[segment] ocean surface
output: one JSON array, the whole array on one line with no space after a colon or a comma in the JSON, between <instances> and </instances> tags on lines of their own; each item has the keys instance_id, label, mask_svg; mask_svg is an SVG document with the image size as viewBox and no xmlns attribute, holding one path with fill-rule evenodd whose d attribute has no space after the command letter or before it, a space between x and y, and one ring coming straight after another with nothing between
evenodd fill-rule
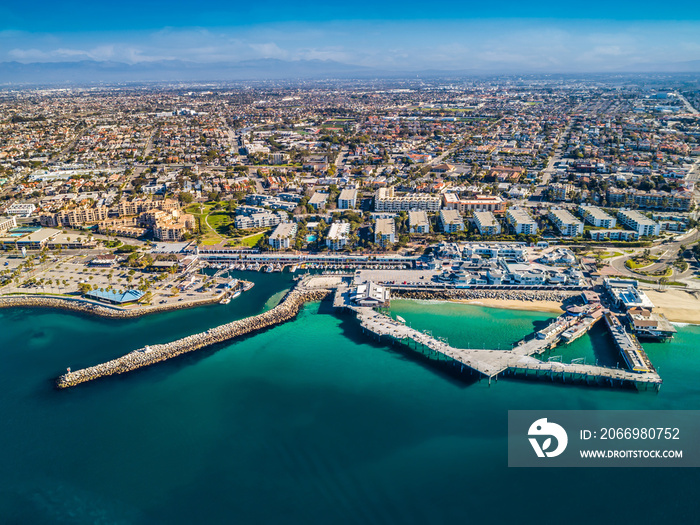
<instances>
[{"instance_id":1,"label":"ocean surface","mask_svg":"<svg viewBox=\"0 0 700 525\"><path fill-rule=\"evenodd\" d=\"M405 349L377 344L363 335L351 316L335 316L325 304L308 304L296 320L239 341L189 355L123 376L109 378L65 391L54 390L53 380L69 366L76 368L99 363L148 344L171 340L273 307L292 282L286 274L259 275L256 287L230 303L128 320L102 319L50 310L0 309L0 524L124 523L359 524L523 523L660 522L696 522L700 504L696 491L700 475L695 469L507 469L507 410L515 409L700 409L700 326L683 326L672 343L644 345L665 381L660 393L504 378L490 386ZM393 301L392 311L416 326L447 338L453 346L506 348L548 320L548 314L434 302ZM562 350L564 361L578 357L614 366L617 359L602 326Z\"/></svg>"}]
</instances>

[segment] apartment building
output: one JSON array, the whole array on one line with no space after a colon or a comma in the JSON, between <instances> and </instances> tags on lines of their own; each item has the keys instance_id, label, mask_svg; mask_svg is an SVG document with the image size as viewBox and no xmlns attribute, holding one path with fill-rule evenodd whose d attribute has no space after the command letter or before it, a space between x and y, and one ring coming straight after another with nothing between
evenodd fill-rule
<instances>
[{"instance_id":1,"label":"apartment building","mask_svg":"<svg viewBox=\"0 0 700 525\"><path fill-rule=\"evenodd\" d=\"M261 228L275 226L279 224L287 219L287 214L283 212L279 212L273 213L265 211L247 215L237 215L234 222L235 228L240 229L244 229Z\"/></svg>"},{"instance_id":2,"label":"apartment building","mask_svg":"<svg viewBox=\"0 0 700 525\"><path fill-rule=\"evenodd\" d=\"M11 216L9 217L0 217L0 233L2 233L17 227L16 216Z\"/></svg>"},{"instance_id":3,"label":"apartment building","mask_svg":"<svg viewBox=\"0 0 700 525\"><path fill-rule=\"evenodd\" d=\"M660 225L646 216L635 210L620 210L618 213L618 220L624 225L632 230L636 231L640 237L647 236L658 236L660 233Z\"/></svg>"},{"instance_id":4,"label":"apartment building","mask_svg":"<svg viewBox=\"0 0 700 525\"><path fill-rule=\"evenodd\" d=\"M310 205L317 211L321 210L325 208L328 200L329 194L320 192L315 192L308 201L309 206Z\"/></svg>"},{"instance_id":5,"label":"apartment building","mask_svg":"<svg viewBox=\"0 0 700 525\"><path fill-rule=\"evenodd\" d=\"M338 209L353 209L356 207L357 199L357 189L343 189L340 194L338 200Z\"/></svg>"},{"instance_id":6,"label":"apartment building","mask_svg":"<svg viewBox=\"0 0 700 525\"><path fill-rule=\"evenodd\" d=\"M333 222L330 227L326 237L326 246L331 250L341 250L347 245L350 239L350 223Z\"/></svg>"},{"instance_id":7,"label":"apartment building","mask_svg":"<svg viewBox=\"0 0 700 525\"><path fill-rule=\"evenodd\" d=\"M518 207L508 208L506 215L506 222L512 226L516 234L527 234L525 235L537 234L538 230L538 226L537 223L525 210Z\"/></svg>"},{"instance_id":8,"label":"apartment building","mask_svg":"<svg viewBox=\"0 0 700 525\"><path fill-rule=\"evenodd\" d=\"M30 217L32 213L36 210L36 206L34 204L26 203L14 203L6 210L6 214L12 216L18 216L24 218Z\"/></svg>"},{"instance_id":9,"label":"apartment building","mask_svg":"<svg viewBox=\"0 0 700 525\"><path fill-rule=\"evenodd\" d=\"M612 229L616 227L617 221L616 219L599 208L595 206L581 204L578 209L579 213L585 222L587 222L595 227L601 228Z\"/></svg>"},{"instance_id":10,"label":"apartment building","mask_svg":"<svg viewBox=\"0 0 700 525\"><path fill-rule=\"evenodd\" d=\"M460 231L464 231L465 227L462 216L460 214L457 210L441 210L439 216L442 228L444 232L448 233L452 233Z\"/></svg>"},{"instance_id":11,"label":"apartment building","mask_svg":"<svg viewBox=\"0 0 700 525\"><path fill-rule=\"evenodd\" d=\"M409 228L411 233L426 234L430 232L430 225L428 216L426 211L409 211Z\"/></svg>"},{"instance_id":12,"label":"apartment building","mask_svg":"<svg viewBox=\"0 0 700 525\"><path fill-rule=\"evenodd\" d=\"M497 235L501 233L501 226L493 213L489 211L479 211L474 213L474 222L481 235Z\"/></svg>"},{"instance_id":13,"label":"apartment building","mask_svg":"<svg viewBox=\"0 0 700 525\"><path fill-rule=\"evenodd\" d=\"M443 196L443 208L448 209L454 209L463 214L470 212L489 212L501 214L505 211L505 203L500 196L484 195L478 195L469 199L465 199L459 198L455 193L445 193Z\"/></svg>"},{"instance_id":14,"label":"apartment building","mask_svg":"<svg viewBox=\"0 0 700 525\"><path fill-rule=\"evenodd\" d=\"M602 229L600 230L590 230L589 232L591 239L596 241L613 240L630 241L639 239L639 235L637 231L611 229Z\"/></svg>"},{"instance_id":15,"label":"apartment building","mask_svg":"<svg viewBox=\"0 0 700 525\"><path fill-rule=\"evenodd\" d=\"M296 237L297 231L297 224L293 222L283 222L277 226L271 235L268 242L275 249L289 249Z\"/></svg>"},{"instance_id":16,"label":"apartment building","mask_svg":"<svg viewBox=\"0 0 700 525\"><path fill-rule=\"evenodd\" d=\"M393 187L388 188L379 188L375 193L375 211L382 212L392 212L418 210L437 212L441 206L441 198L435 195L414 193L401 196L395 196Z\"/></svg>"},{"instance_id":17,"label":"apartment building","mask_svg":"<svg viewBox=\"0 0 700 525\"><path fill-rule=\"evenodd\" d=\"M395 243L395 223L393 219L378 219L375 221L374 236L374 242L385 248Z\"/></svg>"},{"instance_id":18,"label":"apartment building","mask_svg":"<svg viewBox=\"0 0 700 525\"><path fill-rule=\"evenodd\" d=\"M693 202L692 192L684 189L671 192L659 191L646 191L631 189L620 189L612 188L607 191L607 198L609 203L614 206L628 206L635 205L641 208L652 209L656 209L668 211L688 211L691 209Z\"/></svg>"},{"instance_id":19,"label":"apartment building","mask_svg":"<svg viewBox=\"0 0 700 525\"><path fill-rule=\"evenodd\" d=\"M583 222L580 221L567 210L552 208L548 214L548 218L563 236L573 236L582 235L584 230Z\"/></svg>"}]
</instances>

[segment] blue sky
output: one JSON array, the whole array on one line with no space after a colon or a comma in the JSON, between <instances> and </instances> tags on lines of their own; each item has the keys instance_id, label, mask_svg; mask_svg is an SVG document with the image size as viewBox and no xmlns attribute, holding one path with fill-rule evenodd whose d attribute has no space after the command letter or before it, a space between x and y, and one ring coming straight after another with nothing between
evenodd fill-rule
<instances>
[{"instance_id":1,"label":"blue sky","mask_svg":"<svg viewBox=\"0 0 700 525\"><path fill-rule=\"evenodd\" d=\"M261 58L333 60L370 67L399 70L442 69L465 69L493 71L517 68L535 71L610 71L643 68L649 64L700 60L700 1L680 0L670 3L641 1L531 2L505 0L497 3L446 0L441 2L389 1L323 2L306 0L299 2L272 0L264 2L211 1L203 2L128 0L119 3L71 0L38 2L3 2L0 6L0 61L41 62L88 60L110 60L133 63L172 59L200 62L231 62Z\"/></svg>"}]
</instances>

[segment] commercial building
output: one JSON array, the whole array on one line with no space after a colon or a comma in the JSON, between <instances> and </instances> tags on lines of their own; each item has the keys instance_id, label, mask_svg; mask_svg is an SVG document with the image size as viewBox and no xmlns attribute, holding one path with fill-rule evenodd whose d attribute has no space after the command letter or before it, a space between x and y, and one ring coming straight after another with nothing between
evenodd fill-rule
<instances>
[{"instance_id":1,"label":"commercial building","mask_svg":"<svg viewBox=\"0 0 700 525\"><path fill-rule=\"evenodd\" d=\"M353 209L356 207L357 195L357 189L343 189L340 194L338 200L338 209Z\"/></svg>"},{"instance_id":2,"label":"commercial building","mask_svg":"<svg viewBox=\"0 0 700 525\"><path fill-rule=\"evenodd\" d=\"M474 223L481 234L482 235L497 235L501 233L501 226L493 213L489 211L484 212L474 212Z\"/></svg>"},{"instance_id":3,"label":"commercial building","mask_svg":"<svg viewBox=\"0 0 700 525\"><path fill-rule=\"evenodd\" d=\"M448 233L452 233L460 231L464 231L465 227L462 217L457 210L441 210L439 215L442 228L444 232Z\"/></svg>"},{"instance_id":4,"label":"commercial building","mask_svg":"<svg viewBox=\"0 0 700 525\"><path fill-rule=\"evenodd\" d=\"M599 208L595 206L581 204L578 209L579 213L585 222L587 222L595 227L602 228L611 229L615 228L617 223L616 219Z\"/></svg>"},{"instance_id":5,"label":"commercial building","mask_svg":"<svg viewBox=\"0 0 700 525\"><path fill-rule=\"evenodd\" d=\"M393 219L378 219L375 221L374 236L374 242L385 248L395 243L395 223Z\"/></svg>"},{"instance_id":6,"label":"commercial building","mask_svg":"<svg viewBox=\"0 0 700 525\"><path fill-rule=\"evenodd\" d=\"M389 188L379 188L375 193L375 211L382 212L393 212L419 210L437 212L441 206L441 197L428 194L413 193L402 196L395 196L393 187Z\"/></svg>"},{"instance_id":7,"label":"commercial building","mask_svg":"<svg viewBox=\"0 0 700 525\"><path fill-rule=\"evenodd\" d=\"M409 211L409 227L411 233L426 234L430 232L430 225L428 217L427 212L423 211Z\"/></svg>"},{"instance_id":8,"label":"commercial building","mask_svg":"<svg viewBox=\"0 0 700 525\"><path fill-rule=\"evenodd\" d=\"M331 250L341 250L348 244L350 237L350 223L333 222L331 225L326 238L326 245Z\"/></svg>"},{"instance_id":9,"label":"commercial building","mask_svg":"<svg viewBox=\"0 0 700 525\"><path fill-rule=\"evenodd\" d=\"M567 210L561 209L550 209L548 216L549 219L563 236L573 236L582 235L584 230L583 222L580 221Z\"/></svg>"},{"instance_id":10,"label":"commercial building","mask_svg":"<svg viewBox=\"0 0 700 525\"><path fill-rule=\"evenodd\" d=\"M367 281L358 285L351 293L351 301L355 304L359 306L371 307L388 306L390 301L390 293L389 288L382 286L370 281Z\"/></svg>"},{"instance_id":11,"label":"commercial building","mask_svg":"<svg viewBox=\"0 0 700 525\"><path fill-rule=\"evenodd\" d=\"M89 299L97 300L103 302L122 305L137 302L146 294L144 292L132 289L121 292L123 291L111 290L94 290L87 292L84 296Z\"/></svg>"},{"instance_id":12,"label":"commercial building","mask_svg":"<svg viewBox=\"0 0 700 525\"><path fill-rule=\"evenodd\" d=\"M518 207L508 208L506 215L506 220L513 228L516 234L524 234L528 235L537 234L538 230L537 222L524 210Z\"/></svg>"},{"instance_id":13,"label":"commercial building","mask_svg":"<svg viewBox=\"0 0 700 525\"><path fill-rule=\"evenodd\" d=\"M620 210L618 213L618 218L621 223L634 231L636 231L640 237L647 236L658 236L660 233L660 225L646 216L635 210Z\"/></svg>"},{"instance_id":14,"label":"commercial building","mask_svg":"<svg viewBox=\"0 0 700 525\"><path fill-rule=\"evenodd\" d=\"M293 222L283 222L277 226L271 235L268 242L274 249L289 249L297 234L297 224Z\"/></svg>"}]
</instances>

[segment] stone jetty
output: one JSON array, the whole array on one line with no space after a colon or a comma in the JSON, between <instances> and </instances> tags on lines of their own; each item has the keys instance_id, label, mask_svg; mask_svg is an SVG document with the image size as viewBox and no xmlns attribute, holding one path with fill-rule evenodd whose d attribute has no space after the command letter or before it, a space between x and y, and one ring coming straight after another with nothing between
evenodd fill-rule
<instances>
[{"instance_id":1,"label":"stone jetty","mask_svg":"<svg viewBox=\"0 0 700 525\"><path fill-rule=\"evenodd\" d=\"M580 294L580 292L549 290L498 290L476 289L448 289L426 290L404 289L397 287L391 289L392 297L397 298L425 300L471 300L486 299L532 301L553 301L562 302L572 297Z\"/></svg>"},{"instance_id":2,"label":"stone jetty","mask_svg":"<svg viewBox=\"0 0 700 525\"><path fill-rule=\"evenodd\" d=\"M56 384L58 388L67 388L102 377L124 373L206 347L267 328L287 321L295 317L305 302L319 301L331 292L327 289L318 289L312 290L295 288L288 293L276 307L259 315L232 322L209 330L205 332L189 336L170 343L143 347L119 358L91 367L75 371L70 371L57 379Z\"/></svg>"},{"instance_id":3,"label":"stone jetty","mask_svg":"<svg viewBox=\"0 0 700 525\"><path fill-rule=\"evenodd\" d=\"M0 308L38 307L43 308L54 308L112 318L129 318L138 317L143 315L188 308L216 303L220 300L220 295L205 299L165 305L149 306L139 306L126 309L120 307L100 304L79 298L21 295L19 296L6 296L0 297Z\"/></svg>"}]
</instances>

